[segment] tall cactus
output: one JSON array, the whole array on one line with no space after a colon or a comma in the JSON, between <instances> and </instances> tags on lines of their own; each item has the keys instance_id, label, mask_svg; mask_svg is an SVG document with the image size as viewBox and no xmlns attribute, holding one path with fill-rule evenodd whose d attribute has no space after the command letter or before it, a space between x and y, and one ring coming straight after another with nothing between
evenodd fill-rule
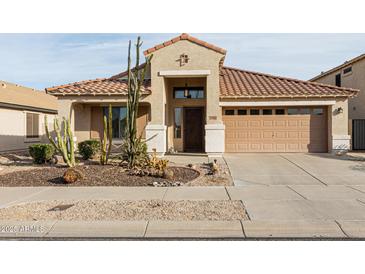
<instances>
[{"instance_id":1,"label":"tall cactus","mask_svg":"<svg viewBox=\"0 0 365 274\"><path fill-rule=\"evenodd\" d=\"M142 43L140 38L138 36L136 46L136 63L133 69L131 67L131 41L129 41L128 54L128 92L127 107L126 126L125 135L126 133L125 146L125 152L129 167L135 167L138 161L137 160L138 154L140 150L140 147L145 145L141 143L141 138L137 138L137 121L139 101L140 99L141 87L145 79L146 70L149 66L152 56L152 54L146 58L144 66L140 66L140 50Z\"/></svg>"},{"instance_id":2,"label":"tall cactus","mask_svg":"<svg viewBox=\"0 0 365 274\"><path fill-rule=\"evenodd\" d=\"M54 118L54 130L56 134L56 139L53 139L49 131L48 127L48 123L47 116L45 116L45 128L46 134L50 142L54 147L62 156L65 163L70 167L74 167L76 163L75 160L75 156L74 139L70 123L70 119L63 118L62 122L62 126L64 130L62 136L58 118Z\"/></svg>"},{"instance_id":3,"label":"tall cactus","mask_svg":"<svg viewBox=\"0 0 365 274\"><path fill-rule=\"evenodd\" d=\"M101 142L101 148L100 163L105 166L108 162L109 157L111 152L112 144L112 108L111 104L109 104L108 115L108 120L105 115L103 118L103 123L104 127L103 132L103 138Z\"/></svg>"}]
</instances>

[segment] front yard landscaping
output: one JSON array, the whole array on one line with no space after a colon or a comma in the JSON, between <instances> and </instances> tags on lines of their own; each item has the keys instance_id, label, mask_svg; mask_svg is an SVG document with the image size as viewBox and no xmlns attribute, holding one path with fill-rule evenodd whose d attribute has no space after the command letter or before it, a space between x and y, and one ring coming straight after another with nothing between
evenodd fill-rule
<instances>
[{"instance_id":1,"label":"front yard landscaping","mask_svg":"<svg viewBox=\"0 0 365 274\"><path fill-rule=\"evenodd\" d=\"M40 220L92 221L97 220L101 221L114 220L134 221L141 220L162 220L166 221L170 220L179 221L222 221L247 220L248 217L241 201L166 201L156 200L128 201L106 200L94 200L90 201L57 201L28 203L0 209L0 219L5 220L33 221ZM71 206L64 210L50 210L61 205Z\"/></svg>"},{"instance_id":2,"label":"front yard landscaping","mask_svg":"<svg viewBox=\"0 0 365 274\"><path fill-rule=\"evenodd\" d=\"M31 157L24 152L20 153L9 153L0 155L0 186L4 187L39 186L63 186L67 187L78 186L150 186L154 187L181 186L228 186L233 185L232 180L227 167L224 163L217 165L219 170L214 174L211 173L211 169L209 164L205 163L184 166L172 163L166 168L173 172L173 177L168 179L158 177L146 176L130 175L127 169L118 165L118 162L111 161L108 165L101 165L96 161L85 161L79 159L80 163L75 168L83 173L84 177L71 184L66 184L63 179L63 175L68 168L63 164L52 165L48 164L38 165L33 164Z\"/></svg>"}]
</instances>

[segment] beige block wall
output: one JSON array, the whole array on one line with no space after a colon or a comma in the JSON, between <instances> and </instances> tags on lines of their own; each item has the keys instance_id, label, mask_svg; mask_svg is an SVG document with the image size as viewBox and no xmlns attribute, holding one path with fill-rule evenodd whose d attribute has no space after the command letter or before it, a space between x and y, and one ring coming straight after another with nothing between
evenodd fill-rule
<instances>
[{"instance_id":1,"label":"beige block wall","mask_svg":"<svg viewBox=\"0 0 365 274\"><path fill-rule=\"evenodd\" d=\"M53 120L55 116L54 114L43 114L45 113L34 111L28 111L0 108L0 152L4 151L19 150L27 149L31 145L37 143L48 143L48 140L46 136L45 131L44 116L47 115L50 131L53 127ZM27 112L39 114L39 138L34 138L30 139L26 138L26 114Z\"/></svg>"},{"instance_id":2,"label":"beige block wall","mask_svg":"<svg viewBox=\"0 0 365 274\"><path fill-rule=\"evenodd\" d=\"M206 83L207 103L206 116L216 117L216 119L207 119L207 123L221 123L222 119L219 104L219 63L224 56L224 55L191 42L189 41L183 40L153 52L153 58L151 62L151 80L152 86L151 105L153 106L151 114L151 124L165 125L165 115L164 111L167 100L166 93L166 82L164 77L159 76L159 71L170 70L210 70L211 74L206 77ZM183 66L180 66L179 58L181 54L187 54L189 58L189 62Z\"/></svg>"},{"instance_id":3,"label":"beige block wall","mask_svg":"<svg viewBox=\"0 0 365 274\"><path fill-rule=\"evenodd\" d=\"M316 81L317 82L326 84L335 85L335 76L341 72L341 86L344 87L359 89L360 91L358 96L349 99L349 119L365 119L365 58L351 65L352 67L352 72L345 75L343 73L343 69L347 67L340 69L335 71L329 74L324 76Z\"/></svg>"}]
</instances>

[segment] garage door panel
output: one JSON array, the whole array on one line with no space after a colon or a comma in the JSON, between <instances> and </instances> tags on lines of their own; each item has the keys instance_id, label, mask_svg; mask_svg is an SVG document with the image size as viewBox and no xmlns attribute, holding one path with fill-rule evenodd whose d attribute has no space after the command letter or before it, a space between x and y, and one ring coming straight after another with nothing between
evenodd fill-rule
<instances>
[{"instance_id":1,"label":"garage door panel","mask_svg":"<svg viewBox=\"0 0 365 274\"><path fill-rule=\"evenodd\" d=\"M248 115L242 116L237 115L223 116L223 120L226 127L225 131L226 147L227 152L327 152L327 115L325 110L325 115L318 116L306 114L300 115L258 115L252 116Z\"/></svg>"}]
</instances>

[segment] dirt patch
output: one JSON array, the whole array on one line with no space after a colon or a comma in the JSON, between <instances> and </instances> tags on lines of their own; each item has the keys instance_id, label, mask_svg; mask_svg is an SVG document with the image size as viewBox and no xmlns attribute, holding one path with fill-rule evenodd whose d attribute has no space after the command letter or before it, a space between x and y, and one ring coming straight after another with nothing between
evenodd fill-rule
<instances>
[{"instance_id":1,"label":"dirt patch","mask_svg":"<svg viewBox=\"0 0 365 274\"><path fill-rule=\"evenodd\" d=\"M136 176L128 175L127 173L122 167L109 165L104 166L100 165L81 165L76 168L80 170L85 174L84 179L78 181L73 184L65 185L62 176L67 168L65 167L46 167L35 169L9 173L0 176L0 186L80 186L151 186L155 182L164 182L169 180L146 176ZM199 172L193 169L174 167L170 167L174 172L173 181L178 181L184 183L191 181L199 176Z\"/></svg>"},{"instance_id":2,"label":"dirt patch","mask_svg":"<svg viewBox=\"0 0 365 274\"><path fill-rule=\"evenodd\" d=\"M248 219L245 209L240 201L167 201L155 200L133 201L98 200L92 201L56 201L31 203L0 209L0 219L24 221L35 220L57 220L78 221L107 220L127 220L131 221L140 220L160 220L189 221L196 220L217 221L246 220ZM50 209L62 205L74 205L62 211L50 211Z\"/></svg>"}]
</instances>

